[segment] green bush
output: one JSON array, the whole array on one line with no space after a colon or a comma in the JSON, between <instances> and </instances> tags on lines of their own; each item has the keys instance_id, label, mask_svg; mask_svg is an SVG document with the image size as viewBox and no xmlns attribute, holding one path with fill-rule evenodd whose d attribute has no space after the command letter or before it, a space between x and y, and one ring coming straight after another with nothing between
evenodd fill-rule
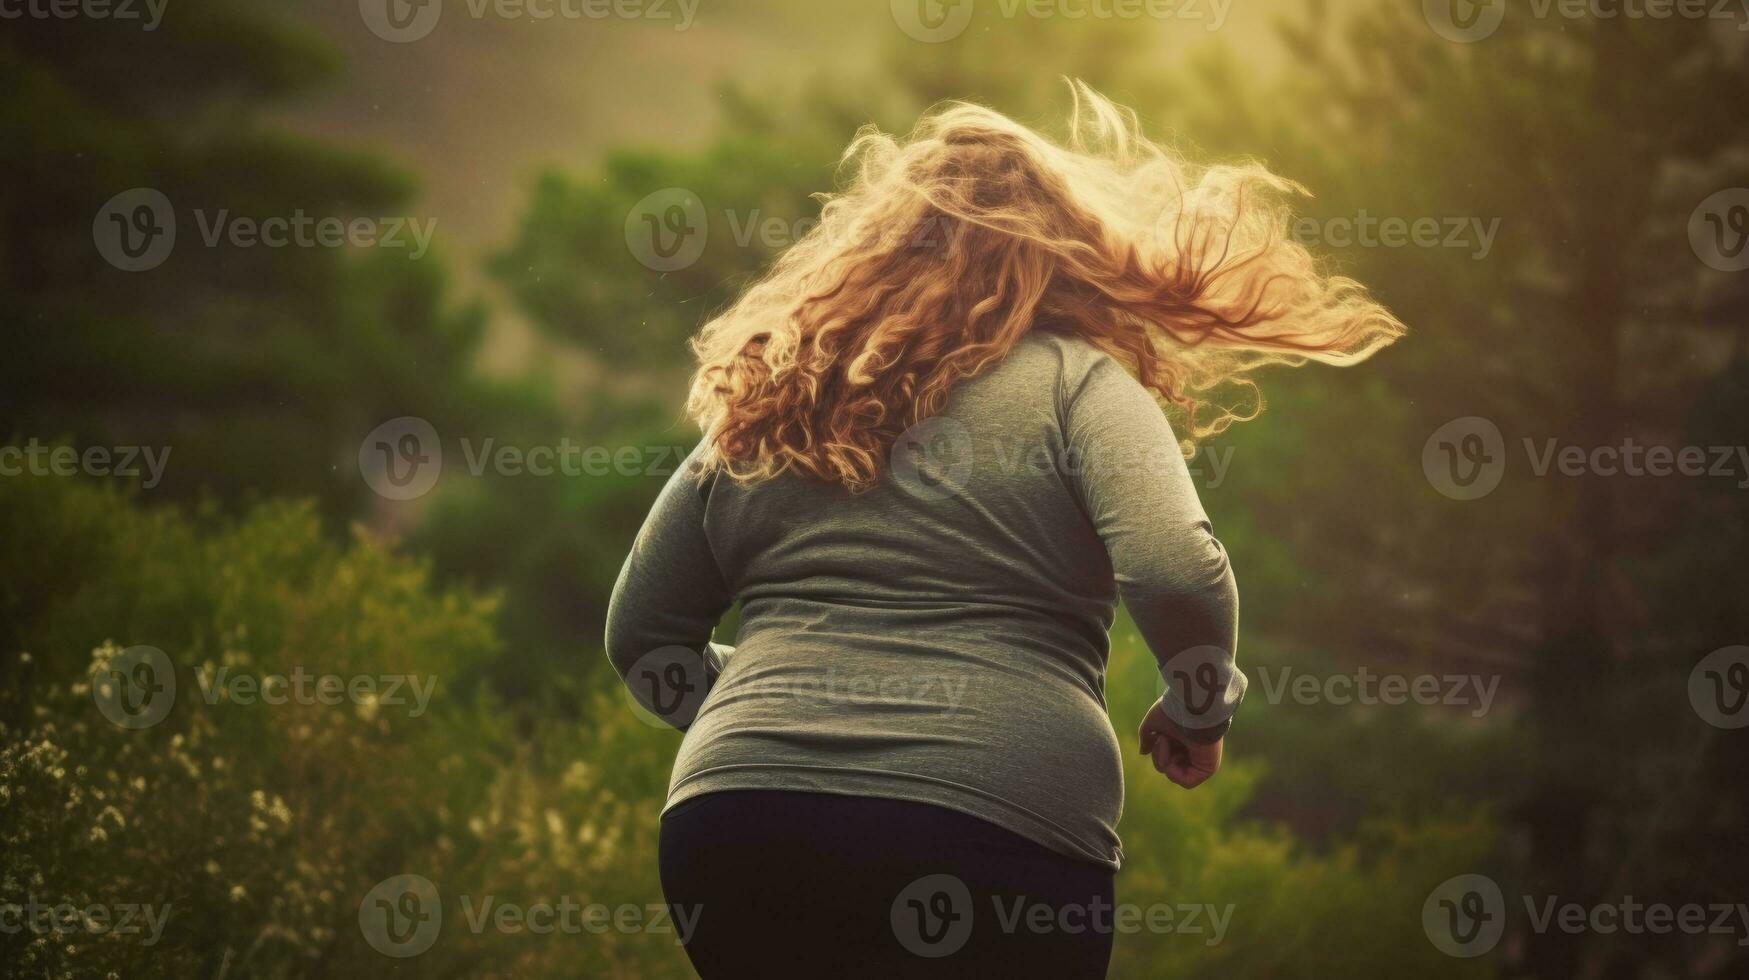
<instances>
[{"instance_id":1,"label":"green bush","mask_svg":"<svg viewBox=\"0 0 1749 980\"><path fill-rule=\"evenodd\" d=\"M143 509L125 496L64 479L0 480L0 599L8 680L0 707L0 902L90 908L153 907L152 934L103 933L84 920L62 934L0 933L7 977L295 976L690 977L673 932L615 928L573 912L570 931L539 932L497 920L501 905L631 907L643 922L660 898L655 858L658 813L677 736L639 721L605 670L588 672L585 728L547 716L517 717L483 693L462 700L444 685L448 678L501 655L493 598L432 586L425 567L361 532L344 545L325 540L311 506L267 503L238 518ZM1138 756L1131 768L1120 903L1172 907L1179 928L1119 935L1113 976L1474 975L1487 967L1439 956L1420 932L1420 906L1432 884L1477 865L1492 831L1477 815L1377 822L1316 850L1242 816L1264 768L1244 759L1194 795L1167 786ZM300 667L310 674L436 678L427 710L370 697L323 703L243 703L215 683L219 673L288 674ZM110 723L93 693L123 650L144 643L164 650L175 668L176 704L159 724L135 730ZM360 922L378 883L405 873L429 879L441 903L442 927L417 955L395 959L372 947ZM1125 737L1148 698L1146 656L1125 632L1113 668L1115 722ZM1180 905L1222 909L1219 935L1205 912L1187 932Z\"/></svg>"},{"instance_id":2,"label":"green bush","mask_svg":"<svg viewBox=\"0 0 1749 980\"><path fill-rule=\"evenodd\" d=\"M514 738L504 711L489 702L456 703L443 684L464 666L497 656L493 599L430 588L426 569L362 534L343 547L324 540L311 506L269 503L236 520L139 509L124 497L66 480L0 480L0 611L4 611L7 683L0 709L0 904L154 909L155 935L95 931L84 921L68 932L0 932L0 957L6 976L375 976L383 973L505 975L643 974L638 958L681 964L679 949L633 936L532 936L468 931L459 895L531 903L566 895L582 903L619 882L638 882L637 895L613 902L657 902L649 826L673 738L648 730L615 704L604 716L619 723L584 740L574 728ZM377 881L411 872L437 882L450 920L433 948L414 959L392 960L366 945L359 923L360 903ZM428 709L347 697L341 704L239 702L218 677L288 675L298 670L341 677L407 675L436 680ZM110 723L92 693L113 658L136 644L162 648L174 665L176 704L159 724L133 731Z\"/></svg>"}]
</instances>

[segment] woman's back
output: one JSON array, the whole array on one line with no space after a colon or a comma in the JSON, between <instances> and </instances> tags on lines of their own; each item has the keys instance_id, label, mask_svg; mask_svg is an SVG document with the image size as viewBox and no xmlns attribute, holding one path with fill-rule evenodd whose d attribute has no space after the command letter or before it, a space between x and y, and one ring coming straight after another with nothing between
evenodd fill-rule
<instances>
[{"instance_id":1,"label":"woman's back","mask_svg":"<svg viewBox=\"0 0 1749 980\"><path fill-rule=\"evenodd\" d=\"M609 653L636 690L647 680L645 703L688 728L670 783L669 808L697 794L740 789L789 789L915 800L980 816L1062 853L1116 867L1120 854L1115 827L1122 805L1122 767L1103 697L1108 635L1120 586L1144 635L1162 660L1189 646L1216 646L1230 665L1236 598L1225 554L1212 536L1172 432L1155 400L1116 361L1080 339L1033 330L988 370L955 386L943 411L901 436L874 487L860 493L793 473L748 484L722 474L682 471L664 492L626 567L609 616ZM706 677L684 673L703 627L737 599L743 608L734 652L717 647ZM1222 673L1217 698L1226 709L1243 693L1242 674Z\"/></svg>"},{"instance_id":2,"label":"woman's back","mask_svg":"<svg viewBox=\"0 0 1749 980\"><path fill-rule=\"evenodd\" d=\"M705 439L662 492L623 569L608 614L607 653L639 702L685 732L662 818L661 875L668 900L702 912L686 950L701 976L1104 976L1109 958L1124 779L1104 694L1109 628L1120 596L1170 683L1137 728L1140 751L1168 781L1193 789L1220 769L1226 725L1246 686L1235 664L1237 593L1224 551L1214 538L1161 405L1172 405L1193 442L1261 409L1250 373L1265 365L1356 362L1393 340L1403 326L1349 279L1328 276L1288 230L1279 196L1298 188L1257 165L1193 168L1143 136L1133 116L1078 85L1068 145L1059 145L985 107L953 102L931 111L904 141L865 127L844 154L849 181L823 201L819 223L698 332L688 410ZM741 602L737 648L711 642L719 617ZM1075 929L1039 928L1011 912L1027 903Z\"/></svg>"}]
</instances>

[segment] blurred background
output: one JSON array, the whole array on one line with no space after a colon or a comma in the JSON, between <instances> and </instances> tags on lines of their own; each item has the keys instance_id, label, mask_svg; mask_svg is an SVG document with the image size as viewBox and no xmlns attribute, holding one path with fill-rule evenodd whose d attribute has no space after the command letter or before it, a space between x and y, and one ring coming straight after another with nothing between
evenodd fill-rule
<instances>
[{"instance_id":1,"label":"blurred background","mask_svg":"<svg viewBox=\"0 0 1749 980\"><path fill-rule=\"evenodd\" d=\"M1266 373L1267 413L1204 446L1191 465L1245 591L1241 662L1253 680L1220 777L1189 795L1131 765L1119 902L1177 913L1117 936L1113 977L1720 977L1749 975L1749 527L1749 17L1741 4L1149 0L331 0L0 0L0 694L0 973L18 977L691 977L671 924L656 922L655 822L679 736L633 713L599 648L605 597L647 505L698 434L681 415L689 334L806 229L844 146L863 123L902 133L932 102L968 98L1061 134L1073 75L1138 111L1150 132L1197 161L1255 158L1310 187L1294 235L1376 291L1411 334L1363 367ZM1121 622L1106 693L1125 745L1160 684L1151 657Z\"/></svg>"}]
</instances>

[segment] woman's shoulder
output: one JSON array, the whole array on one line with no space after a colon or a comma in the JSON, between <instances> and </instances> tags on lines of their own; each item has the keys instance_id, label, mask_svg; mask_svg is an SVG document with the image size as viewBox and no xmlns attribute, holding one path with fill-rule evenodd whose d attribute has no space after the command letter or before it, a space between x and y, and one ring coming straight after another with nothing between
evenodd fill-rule
<instances>
[{"instance_id":1,"label":"woman's shoulder","mask_svg":"<svg viewBox=\"0 0 1749 980\"><path fill-rule=\"evenodd\" d=\"M1142 391L1141 386L1115 358L1079 335L1034 328L1020 338L998 364L969 380L953 397L950 412L956 411L989 427L1012 424L1043 411L1055 417L1059 426L1064 425L1070 412L1095 392L1100 400L1115 397L1126 404Z\"/></svg>"},{"instance_id":2,"label":"woman's shoulder","mask_svg":"<svg viewBox=\"0 0 1749 980\"><path fill-rule=\"evenodd\" d=\"M1117 359L1090 341L1076 334L1036 328L1024 335L1011 352L1009 359L1016 370L1047 375L1053 380L1060 395L1071 397L1095 379L1102 386L1114 384L1124 388L1141 386Z\"/></svg>"},{"instance_id":3,"label":"woman's shoulder","mask_svg":"<svg viewBox=\"0 0 1749 980\"><path fill-rule=\"evenodd\" d=\"M1015 346L1009 358L1022 364L1052 368L1061 377L1071 380L1082 378L1102 363L1113 360L1110 355L1079 335L1040 328L1035 328L1025 333Z\"/></svg>"}]
</instances>

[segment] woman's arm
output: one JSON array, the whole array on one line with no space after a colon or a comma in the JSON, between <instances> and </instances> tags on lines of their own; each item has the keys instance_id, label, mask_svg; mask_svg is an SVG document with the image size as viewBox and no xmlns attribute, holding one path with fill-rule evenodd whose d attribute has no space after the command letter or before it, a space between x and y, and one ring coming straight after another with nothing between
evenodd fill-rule
<instances>
[{"instance_id":1,"label":"woman's arm","mask_svg":"<svg viewBox=\"0 0 1749 980\"><path fill-rule=\"evenodd\" d=\"M1227 554L1213 534L1169 422L1152 396L1114 361L1102 358L1065 398L1065 432L1082 501L1110 556L1121 597L1161 668L1168 690L1143 728L1144 753L1154 748L1152 732L1203 746L1220 741L1246 690L1247 678L1236 666L1238 594Z\"/></svg>"},{"instance_id":2,"label":"woman's arm","mask_svg":"<svg viewBox=\"0 0 1749 980\"><path fill-rule=\"evenodd\" d=\"M605 644L609 659L640 705L682 731L689 726L733 648L710 642L713 629L733 598L704 532L704 515L712 478L700 478L692 465L701 450L696 450L680 466L659 495L635 541L614 588L607 612Z\"/></svg>"}]
</instances>

